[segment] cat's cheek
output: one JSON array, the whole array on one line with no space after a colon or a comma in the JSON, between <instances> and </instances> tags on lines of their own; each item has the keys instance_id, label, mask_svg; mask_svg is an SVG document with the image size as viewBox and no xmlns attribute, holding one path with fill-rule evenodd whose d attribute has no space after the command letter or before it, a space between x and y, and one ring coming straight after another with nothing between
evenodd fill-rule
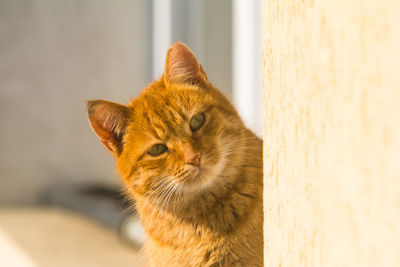
<instances>
[{"instance_id":1,"label":"cat's cheek","mask_svg":"<svg viewBox=\"0 0 400 267\"><path fill-rule=\"evenodd\" d=\"M210 165L214 166L218 164L218 163L221 159L221 157L219 153L214 153L214 155L211 155L208 159L209 165Z\"/></svg>"},{"instance_id":2,"label":"cat's cheek","mask_svg":"<svg viewBox=\"0 0 400 267\"><path fill-rule=\"evenodd\" d=\"M132 164L129 164L127 159L121 156L118 160L117 158L117 168L120 174L124 181L129 182L130 178L130 176L134 175L136 169L132 168Z\"/></svg>"}]
</instances>

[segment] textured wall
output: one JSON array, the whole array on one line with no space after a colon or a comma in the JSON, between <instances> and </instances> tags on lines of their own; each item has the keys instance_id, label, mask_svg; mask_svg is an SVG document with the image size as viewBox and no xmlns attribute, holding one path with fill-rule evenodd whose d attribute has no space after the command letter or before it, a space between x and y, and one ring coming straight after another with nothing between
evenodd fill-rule
<instances>
[{"instance_id":1,"label":"textured wall","mask_svg":"<svg viewBox=\"0 0 400 267\"><path fill-rule=\"evenodd\" d=\"M400 266L400 66L400 2L387 0L350 1L346 0L328 1L264 0L263 15L264 37L264 96L265 103L264 142L265 185L265 266Z\"/></svg>"}]
</instances>

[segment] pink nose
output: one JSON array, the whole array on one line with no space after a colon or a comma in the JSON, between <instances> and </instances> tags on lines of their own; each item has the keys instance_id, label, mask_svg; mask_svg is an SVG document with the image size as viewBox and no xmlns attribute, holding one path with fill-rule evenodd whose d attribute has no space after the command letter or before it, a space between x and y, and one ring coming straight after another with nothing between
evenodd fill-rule
<instances>
[{"instance_id":1,"label":"pink nose","mask_svg":"<svg viewBox=\"0 0 400 267\"><path fill-rule=\"evenodd\" d=\"M185 143L185 144L182 145L182 150L185 163L186 164L194 165L195 166L200 167L200 153L194 150L190 145Z\"/></svg>"},{"instance_id":2,"label":"pink nose","mask_svg":"<svg viewBox=\"0 0 400 267\"><path fill-rule=\"evenodd\" d=\"M197 167L200 167L200 153L196 153L198 154L195 154L191 156L186 159L185 159L187 164L193 165Z\"/></svg>"}]
</instances>

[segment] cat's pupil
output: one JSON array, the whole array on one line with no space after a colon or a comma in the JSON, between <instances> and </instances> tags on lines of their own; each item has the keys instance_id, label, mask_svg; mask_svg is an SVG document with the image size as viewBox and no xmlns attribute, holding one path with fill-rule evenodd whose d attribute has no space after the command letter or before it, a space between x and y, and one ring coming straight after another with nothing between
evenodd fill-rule
<instances>
[{"instance_id":1,"label":"cat's pupil","mask_svg":"<svg viewBox=\"0 0 400 267\"><path fill-rule=\"evenodd\" d=\"M157 156L162 154L168 150L167 146L163 144L157 144L150 148L150 151L149 149L148 153L153 156Z\"/></svg>"},{"instance_id":2,"label":"cat's pupil","mask_svg":"<svg viewBox=\"0 0 400 267\"><path fill-rule=\"evenodd\" d=\"M190 127L192 131L195 131L199 129L203 126L205 117L204 113L200 113L196 115L192 118L192 119L190 123Z\"/></svg>"}]
</instances>

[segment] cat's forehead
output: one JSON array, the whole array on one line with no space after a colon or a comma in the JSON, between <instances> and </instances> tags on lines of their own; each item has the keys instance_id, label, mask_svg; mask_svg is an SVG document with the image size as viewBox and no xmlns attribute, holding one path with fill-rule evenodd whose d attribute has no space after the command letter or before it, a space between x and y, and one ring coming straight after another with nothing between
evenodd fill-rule
<instances>
[{"instance_id":1,"label":"cat's forehead","mask_svg":"<svg viewBox=\"0 0 400 267\"><path fill-rule=\"evenodd\" d=\"M137 111L135 116L137 122L142 123L141 128L145 128L151 135L158 139L165 139L173 135L180 136L185 129L184 125L196 114L207 109L211 104L206 94L190 89L185 90L171 90L150 94L143 95L141 99L136 104Z\"/></svg>"}]
</instances>

